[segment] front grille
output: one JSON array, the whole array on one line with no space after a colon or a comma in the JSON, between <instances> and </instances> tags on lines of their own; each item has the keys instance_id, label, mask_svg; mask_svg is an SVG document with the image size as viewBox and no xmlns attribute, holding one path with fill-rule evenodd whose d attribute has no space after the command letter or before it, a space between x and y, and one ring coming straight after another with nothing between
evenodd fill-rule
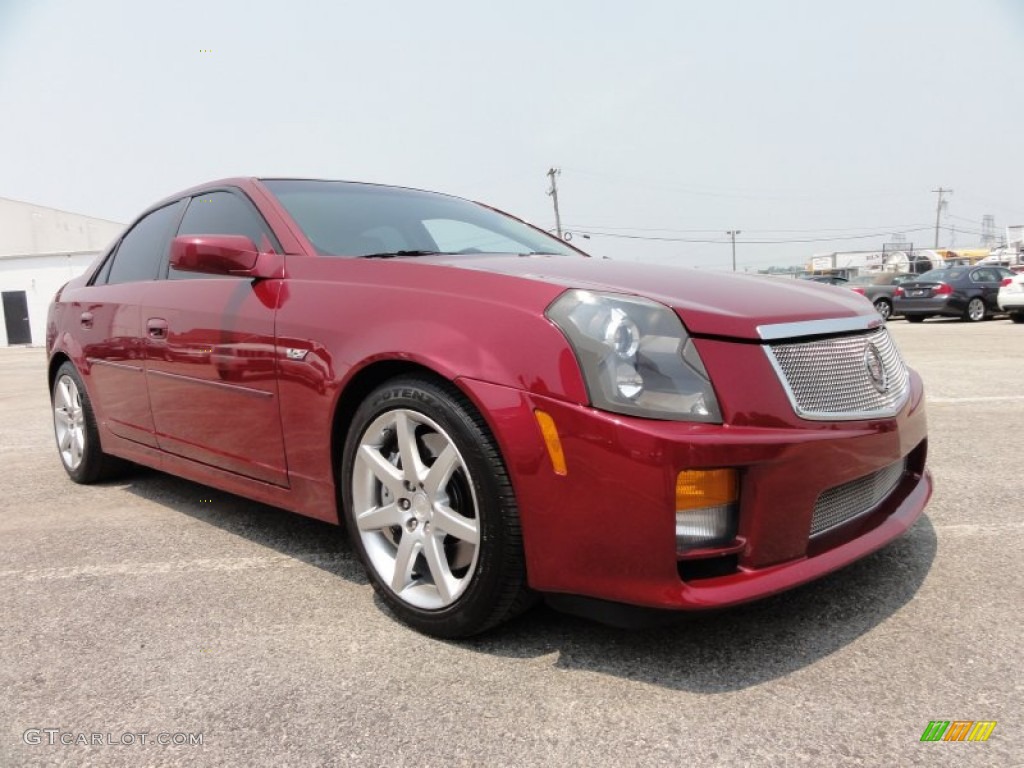
<instances>
[{"instance_id":1,"label":"front grille","mask_svg":"<svg viewBox=\"0 0 1024 768\"><path fill-rule=\"evenodd\" d=\"M815 505L812 519L810 535L815 536L851 520L872 510L895 489L906 469L906 460L904 459L869 475L826 490L819 497Z\"/></svg>"},{"instance_id":2,"label":"front grille","mask_svg":"<svg viewBox=\"0 0 1024 768\"><path fill-rule=\"evenodd\" d=\"M796 413L803 418L820 420L877 418L895 415L905 402L909 389L909 373L885 327L868 333L797 342L776 343L766 346L767 354L778 372Z\"/></svg>"}]
</instances>

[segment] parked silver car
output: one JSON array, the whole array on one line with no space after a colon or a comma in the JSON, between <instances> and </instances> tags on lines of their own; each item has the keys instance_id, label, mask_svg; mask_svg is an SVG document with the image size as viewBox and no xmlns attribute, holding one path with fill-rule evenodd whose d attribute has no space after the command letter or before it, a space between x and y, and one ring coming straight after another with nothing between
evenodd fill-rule
<instances>
[{"instance_id":1,"label":"parked silver car","mask_svg":"<svg viewBox=\"0 0 1024 768\"><path fill-rule=\"evenodd\" d=\"M897 286L916 277L914 274L886 272L880 272L854 277L846 285L852 290L863 295L872 302L877 312L886 320L894 314L893 296Z\"/></svg>"}]
</instances>

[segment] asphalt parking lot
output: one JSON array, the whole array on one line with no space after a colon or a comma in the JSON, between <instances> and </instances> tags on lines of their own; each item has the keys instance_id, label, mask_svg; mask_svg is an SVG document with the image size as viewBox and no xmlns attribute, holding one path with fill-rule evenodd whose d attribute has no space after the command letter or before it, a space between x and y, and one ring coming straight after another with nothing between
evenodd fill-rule
<instances>
[{"instance_id":1,"label":"asphalt parking lot","mask_svg":"<svg viewBox=\"0 0 1024 768\"><path fill-rule=\"evenodd\" d=\"M905 537L865 560L814 584L754 605L657 630L618 631L542 608L480 640L453 644L422 637L395 621L377 600L337 529L146 469L104 486L76 487L66 478L53 447L42 349L0 349L0 766L55 765L321 766L603 765L1024 765L1022 642L1024 511L1024 327L1002 319L978 324L934 320L917 326L898 320L889 324L908 361L924 375L929 397L930 461L937 488L928 512ZM919 742L929 720L997 720L985 743ZM64 733L117 741L130 734L134 743L59 744ZM201 734L202 744L156 744L161 734ZM46 732L26 738L28 729L60 729L54 745Z\"/></svg>"}]
</instances>

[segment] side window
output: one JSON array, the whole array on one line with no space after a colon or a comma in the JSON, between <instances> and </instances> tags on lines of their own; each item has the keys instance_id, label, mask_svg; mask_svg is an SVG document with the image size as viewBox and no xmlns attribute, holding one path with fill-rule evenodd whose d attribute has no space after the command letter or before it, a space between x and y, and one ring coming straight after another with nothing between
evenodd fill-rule
<instances>
[{"instance_id":1,"label":"side window","mask_svg":"<svg viewBox=\"0 0 1024 768\"><path fill-rule=\"evenodd\" d=\"M991 282L994 277L991 269L983 269L977 270L971 274L971 280L976 283L987 282Z\"/></svg>"},{"instance_id":2,"label":"side window","mask_svg":"<svg viewBox=\"0 0 1024 768\"><path fill-rule=\"evenodd\" d=\"M92 282L93 285L102 285L107 283L113 262L114 258L113 252L107 256Z\"/></svg>"},{"instance_id":3,"label":"side window","mask_svg":"<svg viewBox=\"0 0 1024 768\"><path fill-rule=\"evenodd\" d=\"M150 213L140 220L122 239L109 265L104 265L99 278L105 275L107 284L113 284L156 279L162 262L168 250L171 232L179 214L181 203L177 202L166 206Z\"/></svg>"},{"instance_id":4,"label":"side window","mask_svg":"<svg viewBox=\"0 0 1024 768\"><path fill-rule=\"evenodd\" d=\"M280 251L280 247L267 224L253 206L239 195L224 190L193 197L190 201L178 231L177 235L241 235L249 237L260 251ZM193 279L216 276L177 270L171 267L168 272L168 279Z\"/></svg>"},{"instance_id":5,"label":"side window","mask_svg":"<svg viewBox=\"0 0 1024 768\"><path fill-rule=\"evenodd\" d=\"M517 253L531 248L491 230L484 229L468 222L448 219L430 219L422 222L436 244L438 251L456 253L464 251L472 252Z\"/></svg>"}]
</instances>

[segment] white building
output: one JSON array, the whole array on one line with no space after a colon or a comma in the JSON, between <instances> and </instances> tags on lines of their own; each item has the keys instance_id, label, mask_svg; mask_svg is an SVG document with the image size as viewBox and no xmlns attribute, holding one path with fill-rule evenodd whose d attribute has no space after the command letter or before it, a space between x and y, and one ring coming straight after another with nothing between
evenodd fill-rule
<instances>
[{"instance_id":1,"label":"white building","mask_svg":"<svg viewBox=\"0 0 1024 768\"><path fill-rule=\"evenodd\" d=\"M19 344L42 345L45 341L45 328L47 308L56 291L70 279L80 274L123 229L121 224L12 200L0 198L0 318L0 346Z\"/></svg>"}]
</instances>

